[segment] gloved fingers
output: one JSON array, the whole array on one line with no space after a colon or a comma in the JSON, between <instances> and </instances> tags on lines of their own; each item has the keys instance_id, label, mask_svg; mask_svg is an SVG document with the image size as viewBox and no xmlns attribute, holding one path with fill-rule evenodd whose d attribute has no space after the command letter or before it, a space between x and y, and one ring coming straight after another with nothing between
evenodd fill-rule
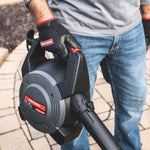
<instances>
[{"instance_id":1,"label":"gloved fingers","mask_svg":"<svg viewBox=\"0 0 150 150\"><path fill-rule=\"evenodd\" d=\"M67 34L65 39L66 43L70 45L71 47L81 49L81 45L79 43L73 36L74 35L68 34Z\"/></svg>"},{"instance_id":2,"label":"gloved fingers","mask_svg":"<svg viewBox=\"0 0 150 150\"><path fill-rule=\"evenodd\" d=\"M68 50L71 50L73 48L77 49L81 49L81 44L80 46L79 42L73 37L74 36L69 33L66 34L61 37L61 43L60 41L61 45L58 46L57 52L60 57L64 58L68 56Z\"/></svg>"},{"instance_id":3,"label":"gloved fingers","mask_svg":"<svg viewBox=\"0 0 150 150\"><path fill-rule=\"evenodd\" d=\"M68 56L68 52L65 42L65 35L63 35L60 40L59 46L58 44L57 46L57 50L56 50L59 56L63 58L67 57Z\"/></svg>"},{"instance_id":4,"label":"gloved fingers","mask_svg":"<svg viewBox=\"0 0 150 150\"><path fill-rule=\"evenodd\" d=\"M59 50L56 50L57 54L62 58L66 58L68 55L68 51L64 43L61 45L61 49L59 46Z\"/></svg>"}]
</instances>

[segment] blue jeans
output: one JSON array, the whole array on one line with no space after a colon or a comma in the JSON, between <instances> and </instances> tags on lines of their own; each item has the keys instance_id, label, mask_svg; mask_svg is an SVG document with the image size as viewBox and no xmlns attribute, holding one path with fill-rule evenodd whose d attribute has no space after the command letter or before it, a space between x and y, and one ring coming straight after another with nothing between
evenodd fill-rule
<instances>
[{"instance_id":1,"label":"blue jeans","mask_svg":"<svg viewBox=\"0 0 150 150\"><path fill-rule=\"evenodd\" d=\"M97 76L97 71L100 63L105 80L111 85L115 106L115 132L114 134L115 138L124 150L141 150L141 146L139 130L139 123L142 115L143 109L146 99L147 87L145 75L146 67L146 51L145 40L142 23L141 23L131 30L121 35L113 37L89 37L77 35L74 35L77 40L78 40L82 47L82 52L84 53L87 63L89 73L90 85L90 93L92 98L94 86ZM78 138L77 138L71 142L66 144L61 147L62 150L88 150L90 149L89 145L88 134L86 130L84 129Z\"/></svg>"}]
</instances>

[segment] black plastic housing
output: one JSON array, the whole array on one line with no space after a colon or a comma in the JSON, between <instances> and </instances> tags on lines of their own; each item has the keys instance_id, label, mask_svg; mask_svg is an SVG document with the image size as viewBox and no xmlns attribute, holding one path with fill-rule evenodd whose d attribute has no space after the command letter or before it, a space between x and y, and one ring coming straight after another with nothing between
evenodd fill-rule
<instances>
[{"instance_id":1,"label":"black plastic housing","mask_svg":"<svg viewBox=\"0 0 150 150\"><path fill-rule=\"evenodd\" d=\"M49 133L53 137L55 141L61 145L67 143L72 140L78 136L82 129L82 123L76 120L76 117L72 113L70 105L70 97L77 93L81 93L89 99L90 95L89 94L89 81L88 72L84 56L81 51L74 53L69 48L69 54L68 58L64 59L56 57L57 58L47 59L45 56L45 51L41 48L39 39L33 39L26 43L32 44L26 57L22 67L22 71L23 81L20 90L20 104L19 109L20 115L23 120L27 120L33 127L42 132ZM36 103L41 104L45 106L46 110L43 115L35 111L36 107L31 104L30 102L25 99L25 96L29 98Z\"/></svg>"}]
</instances>

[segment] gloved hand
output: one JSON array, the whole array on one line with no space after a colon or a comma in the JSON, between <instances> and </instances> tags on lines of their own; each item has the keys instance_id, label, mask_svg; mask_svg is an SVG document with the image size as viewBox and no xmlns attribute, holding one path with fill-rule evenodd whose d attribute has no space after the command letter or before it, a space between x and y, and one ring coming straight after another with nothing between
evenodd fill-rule
<instances>
[{"instance_id":1,"label":"gloved hand","mask_svg":"<svg viewBox=\"0 0 150 150\"><path fill-rule=\"evenodd\" d=\"M143 20L143 25L145 34L146 44L146 46L147 50L150 44L150 18L143 18L142 22Z\"/></svg>"},{"instance_id":2,"label":"gloved hand","mask_svg":"<svg viewBox=\"0 0 150 150\"><path fill-rule=\"evenodd\" d=\"M69 44L69 47L72 47L76 49L80 49L81 47L79 43L77 41L72 35L69 31L56 21L54 17L53 19L48 20L41 23L37 24L37 28L39 32L39 35L41 47L50 52L58 54L60 57L64 58L68 56L68 51L66 47L66 44Z\"/></svg>"}]
</instances>

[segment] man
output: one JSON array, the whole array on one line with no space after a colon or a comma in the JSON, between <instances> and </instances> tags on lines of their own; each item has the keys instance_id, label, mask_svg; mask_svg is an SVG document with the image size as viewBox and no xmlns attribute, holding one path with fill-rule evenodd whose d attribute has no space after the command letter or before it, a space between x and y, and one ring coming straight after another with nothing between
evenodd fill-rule
<instances>
[{"instance_id":1,"label":"man","mask_svg":"<svg viewBox=\"0 0 150 150\"><path fill-rule=\"evenodd\" d=\"M115 132L114 134L115 138L120 144L124 150L141 150L141 146L139 130L139 123L142 115L143 107L145 103L146 95L146 81L145 77L146 63L146 51L145 38L143 28L141 21L141 13L144 20L150 20L150 0L118 0L85 0L87 1L79 0L55 0L51 1L43 0L25 0L25 1L33 16L38 29L41 43L41 47L49 51L56 53L61 57L67 57L68 53L66 49L66 43L75 48L80 48L81 44L81 50L84 54L86 58L88 68L90 83L90 93L92 99L93 90L97 75L97 70L100 63L105 80L110 83L112 90L115 106ZM62 146L62 150L89 150L88 132L84 129L78 138ZM140 11L140 6L142 11Z\"/></svg>"}]
</instances>

